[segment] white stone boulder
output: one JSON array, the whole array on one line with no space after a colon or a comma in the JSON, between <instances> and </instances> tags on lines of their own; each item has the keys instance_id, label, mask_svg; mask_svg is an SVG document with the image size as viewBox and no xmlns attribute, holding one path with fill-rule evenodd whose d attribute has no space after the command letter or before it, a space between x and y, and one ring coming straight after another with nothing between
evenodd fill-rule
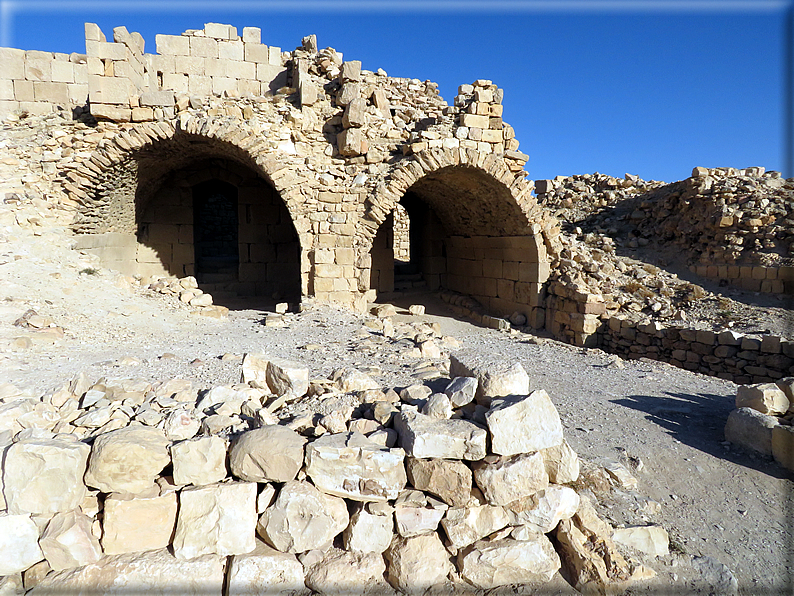
<instances>
[{"instance_id":1,"label":"white stone boulder","mask_svg":"<svg viewBox=\"0 0 794 596\"><path fill-rule=\"evenodd\" d=\"M235 440L229 453L229 462L232 473L240 479L252 482L285 482L294 479L304 462L304 445L307 440L286 426L268 425L244 433Z\"/></svg>"},{"instance_id":2,"label":"white stone boulder","mask_svg":"<svg viewBox=\"0 0 794 596\"><path fill-rule=\"evenodd\" d=\"M408 455L418 458L435 458L481 460L486 454L486 445L487 431L470 421L459 419L444 420L429 417L412 410L403 410L394 418L394 425L400 437L400 445Z\"/></svg>"},{"instance_id":3,"label":"white stone boulder","mask_svg":"<svg viewBox=\"0 0 794 596\"><path fill-rule=\"evenodd\" d=\"M580 499L578 494L575 490L562 486L552 485L534 494L506 505L506 509L514 516L511 525L521 525L526 526L533 531L545 534L551 532L561 520L568 519L574 515L579 507Z\"/></svg>"},{"instance_id":4,"label":"white stone boulder","mask_svg":"<svg viewBox=\"0 0 794 596\"><path fill-rule=\"evenodd\" d=\"M451 400L444 393L435 393L430 396L425 404L422 406L421 413L430 417L440 419L447 419L451 418L453 411Z\"/></svg>"},{"instance_id":5,"label":"white stone boulder","mask_svg":"<svg viewBox=\"0 0 794 596\"><path fill-rule=\"evenodd\" d=\"M500 458L489 456L482 461L477 462L473 465L475 482L489 503L493 505L504 505L529 496L547 487L548 479L542 455L537 452L530 455L518 455Z\"/></svg>"},{"instance_id":6,"label":"white stone boulder","mask_svg":"<svg viewBox=\"0 0 794 596\"><path fill-rule=\"evenodd\" d=\"M245 383L257 388L264 389L269 389L267 382L267 366L270 358L265 355L257 353L246 353L242 362L242 367L241 382Z\"/></svg>"},{"instance_id":7,"label":"white stone boulder","mask_svg":"<svg viewBox=\"0 0 794 596\"><path fill-rule=\"evenodd\" d=\"M182 489L179 496L179 509L176 529L173 540L174 554L181 559L191 559L206 554L233 555L249 553L256 547L255 534L257 520L256 507L257 487L255 483L238 483L234 482Z\"/></svg>"},{"instance_id":8,"label":"white stone boulder","mask_svg":"<svg viewBox=\"0 0 794 596\"><path fill-rule=\"evenodd\" d=\"M511 518L503 507L485 505L457 508L450 508L441 522L443 528L453 547L457 549L461 549L504 528L509 525Z\"/></svg>"},{"instance_id":9,"label":"white stone boulder","mask_svg":"<svg viewBox=\"0 0 794 596\"><path fill-rule=\"evenodd\" d=\"M153 486L155 478L171 461L168 449L169 442L161 429L143 426L130 426L98 436L94 442L88 462L88 467L85 477L86 484L103 492L126 492L135 494L144 492Z\"/></svg>"},{"instance_id":10,"label":"white stone boulder","mask_svg":"<svg viewBox=\"0 0 794 596\"><path fill-rule=\"evenodd\" d=\"M382 553L389 547L394 533L394 521L392 515L373 514L368 511L365 506L361 506L353 514L350 519L350 523L343 533L343 545L346 550L358 553Z\"/></svg>"},{"instance_id":11,"label":"white stone boulder","mask_svg":"<svg viewBox=\"0 0 794 596\"><path fill-rule=\"evenodd\" d=\"M39 531L35 522L31 520L30 515L9 515L0 513L0 576L10 575L24 570L45 558L38 543L39 537Z\"/></svg>"},{"instance_id":12,"label":"white stone boulder","mask_svg":"<svg viewBox=\"0 0 794 596\"><path fill-rule=\"evenodd\" d=\"M170 594L184 596L221 596L223 592L225 557L210 555L187 561L178 559L166 550L103 557L95 563L49 575L27 594L36 596L51 595L89 596L99 594L106 596L129 596L133 594Z\"/></svg>"},{"instance_id":13,"label":"white stone boulder","mask_svg":"<svg viewBox=\"0 0 794 596\"><path fill-rule=\"evenodd\" d=\"M489 589L512 584L530 585L547 583L561 567L560 559L550 541L544 534L539 533L530 541L518 541L510 539L503 539L490 542L485 541L476 543L458 555L458 560L461 576L464 580L481 589Z\"/></svg>"},{"instance_id":14,"label":"white stone boulder","mask_svg":"<svg viewBox=\"0 0 794 596\"><path fill-rule=\"evenodd\" d=\"M412 486L418 490L428 492L440 498L448 504L454 507L463 507L470 501L473 484L472 470L464 463L457 460L408 458L406 464L408 476Z\"/></svg>"},{"instance_id":15,"label":"white stone boulder","mask_svg":"<svg viewBox=\"0 0 794 596\"><path fill-rule=\"evenodd\" d=\"M299 481L290 481L283 486L274 504L263 513L257 525L257 531L268 543L281 552L300 553L315 549L324 550L331 546L335 537L349 525L349 516L346 503L343 499L323 493L307 482Z\"/></svg>"},{"instance_id":16,"label":"white stone boulder","mask_svg":"<svg viewBox=\"0 0 794 596\"><path fill-rule=\"evenodd\" d=\"M651 556L663 556L669 554L669 537L667 531L663 528L659 526L635 526L633 527L619 528L614 530L612 537L616 543L629 547Z\"/></svg>"},{"instance_id":17,"label":"white stone boulder","mask_svg":"<svg viewBox=\"0 0 794 596\"><path fill-rule=\"evenodd\" d=\"M405 537L411 537L435 532L448 507L447 505L417 490L405 490L395 502L394 507L394 516L396 528L399 535Z\"/></svg>"},{"instance_id":18,"label":"white stone boulder","mask_svg":"<svg viewBox=\"0 0 794 596\"><path fill-rule=\"evenodd\" d=\"M296 397L301 397L308 391L309 383L309 370L301 363L279 358L274 358L268 362L266 375L267 383L271 391L278 396L290 394Z\"/></svg>"},{"instance_id":19,"label":"white stone boulder","mask_svg":"<svg viewBox=\"0 0 794 596\"><path fill-rule=\"evenodd\" d=\"M514 395L528 395L530 388L529 378L523 366L517 362L511 363L496 359L484 359L480 355L468 352L460 352L450 357L450 377L474 377L478 379L478 386L476 396L477 401L487 406L492 398Z\"/></svg>"},{"instance_id":20,"label":"white stone boulder","mask_svg":"<svg viewBox=\"0 0 794 596\"><path fill-rule=\"evenodd\" d=\"M506 456L524 453L531 453L546 448L558 446L563 442L563 431L559 414L545 390L534 390L529 396L513 396L493 401L490 409L485 415L490 433L493 453Z\"/></svg>"},{"instance_id":21,"label":"white stone boulder","mask_svg":"<svg viewBox=\"0 0 794 596\"><path fill-rule=\"evenodd\" d=\"M395 499L406 484L407 478L404 463L404 451L400 449L389 449L372 442L360 433L350 432L323 436L306 446L306 472L316 487L329 494L359 501L371 501Z\"/></svg>"},{"instance_id":22,"label":"white stone boulder","mask_svg":"<svg viewBox=\"0 0 794 596\"><path fill-rule=\"evenodd\" d=\"M540 451L542 455L547 473L549 477L550 482L556 484L565 484L574 482L578 479L580 471L580 461L577 454L570 446L565 439L561 444L554 447L545 448Z\"/></svg>"},{"instance_id":23,"label":"white stone boulder","mask_svg":"<svg viewBox=\"0 0 794 596\"><path fill-rule=\"evenodd\" d=\"M786 413L789 407L789 400L783 390L774 383L761 383L752 385L742 385L738 387L735 403L736 408L749 407L763 414L770 415L782 415Z\"/></svg>"},{"instance_id":24,"label":"white stone boulder","mask_svg":"<svg viewBox=\"0 0 794 596\"><path fill-rule=\"evenodd\" d=\"M396 537L384 555L388 563L387 578L390 584L399 590L411 594L424 592L430 587L442 584L446 581L448 576L454 569L449 554L436 533L407 538Z\"/></svg>"},{"instance_id":25,"label":"white stone boulder","mask_svg":"<svg viewBox=\"0 0 794 596\"><path fill-rule=\"evenodd\" d=\"M199 419L186 410L182 409L177 409L168 414L165 420L164 429L167 438L171 441L179 441L189 439L195 436L200 429L201 424Z\"/></svg>"},{"instance_id":26,"label":"white stone boulder","mask_svg":"<svg viewBox=\"0 0 794 596\"><path fill-rule=\"evenodd\" d=\"M162 495L136 497L126 494L111 494L104 500L104 508L102 546L105 553L111 555L161 549L169 545L176 525L177 505L177 492L168 492Z\"/></svg>"},{"instance_id":27,"label":"white stone boulder","mask_svg":"<svg viewBox=\"0 0 794 596\"><path fill-rule=\"evenodd\" d=\"M730 412L724 431L725 439L730 442L745 449L756 451L764 455L772 455L772 436L774 428L780 425L776 417L764 414L752 408L743 407Z\"/></svg>"},{"instance_id":28,"label":"white stone boulder","mask_svg":"<svg viewBox=\"0 0 794 596\"><path fill-rule=\"evenodd\" d=\"M228 596L258 596L265 593L269 596L298 596L307 595L311 592L304 584L304 568L295 555L280 552L257 540L256 548L252 552L242 555L235 555L231 557L228 574Z\"/></svg>"},{"instance_id":29,"label":"white stone boulder","mask_svg":"<svg viewBox=\"0 0 794 596\"><path fill-rule=\"evenodd\" d=\"M336 386L340 391L345 393L379 389L380 385L373 379L365 373L355 369L346 369L342 371L336 371L333 376L336 378Z\"/></svg>"},{"instance_id":30,"label":"white stone boulder","mask_svg":"<svg viewBox=\"0 0 794 596\"><path fill-rule=\"evenodd\" d=\"M217 436L204 436L175 443L170 446L170 450L173 466L173 480L176 485L187 485L191 484L197 486L211 484L218 482L227 476L226 462L227 450L226 440Z\"/></svg>"},{"instance_id":31,"label":"white stone boulder","mask_svg":"<svg viewBox=\"0 0 794 596\"><path fill-rule=\"evenodd\" d=\"M380 596L391 591L384 579L385 565L383 557L379 554L352 553L337 549L331 549L326 554L324 558L307 569L305 576L305 583L314 593L322 595L339 595L348 594Z\"/></svg>"},{"instance_id":32,"label":"white stone boulder","mask_svg":"<svg viewBox=\"0 0 794 596\"><path fill-rule=\"evenodd\" d=\"M71 510L78 507L86 494L86 487L83 481L87 461L91 448L70 435L57 435L51 438L31 437L12 444L5 453L3 476L3 492L9 513L14 514L29 513L47 515Z\"/></svg>"},{"instance_id":33,"label":"white stone boulder","mask_svg":"<svg viewBox=\"0 0 794 596\"><path fill-rule=\"evenodd\" d=\"M478 386L478 382L477 378L471 377L454 377L443 391L449 397L453 407L458 408L466 405L474 401Z\"/></svg>"},{"instance_id":34,"label":"white stone boulder","mask_svg":"<svg viewBox=\"0 0 794 596\"><path fill-rule=\"evenodd\" d=\"M48 523L39 541L40 546L48 563L54 571L72 568L96 562L102 557L102 549L97 539L92 533L92 520L78 511L70 511L56 514Z\"/></svg>"}]
</instances>

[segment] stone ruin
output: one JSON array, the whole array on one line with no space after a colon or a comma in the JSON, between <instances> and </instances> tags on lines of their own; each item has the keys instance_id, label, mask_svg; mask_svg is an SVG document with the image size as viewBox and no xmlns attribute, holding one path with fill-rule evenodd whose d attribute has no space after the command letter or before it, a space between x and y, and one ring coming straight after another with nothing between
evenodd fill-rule
<instances>
[{"instance_id":1,"label":"stone ruin","mask_svg":"<svg viewBox=\"0 0 794 596\"><path fill-rule=\"evenodd\" d=\"M502 91L488 79L461 86L451 106L439 97L436 84L367 71L309 36L291 53L262 44L260 30L211 23L178 36L157 35L155 54L146 54L143 37L118 26L110 43L96 25L86 24L86 54L61 54L0 48L0 117L4 118L0 172L7 185L2 223L34 230L56 223L72 230L76 249L158 293L171 294L206 316L225 316L211 295L261 296L269 300L331 302L365 312L378 294L419 287L438 292L454 311L489 327L537 329L579 346L597 346L628 357L649 358L744 383L725 436L791 467L791 376L794 342L784 337L691 327L681 313L708 292L654 265L616 255L621 244L640 248L660 239L688 256L693 273L760 293L790 294L794 280L794 182L762 168L695 168L692 177L669 185L597 174L528 182L515 131L503 121ZM579 459L565 443L555 407L542 389L530 392L520 366L494 369L454 357L444 394L419 384L396 392L353 370L325 380L310 379L307 368L267 355L247 354L238 384L206 389L177 378L159 381L76 378L44 397L0 393L0 444L5 450L0 521L0 569L3 585L44 594L122 583L234 594L267 585L285 593L446 589L486 590L509 584L543 585L559 571L581 592L611 593L654 572L619 553L616 542L653 556L667 552L667 534L655 525L614 531L596 515L578 480ZM274 415L285 403L322 394L352 400L357 405L286 425ZM31 334L58 333L32 310L16 322ZM438 359L443 340L422 328L418 354ZM600 472L625 490L637 489L628 470L612 464Z\"/></svg>"}]
</instances>

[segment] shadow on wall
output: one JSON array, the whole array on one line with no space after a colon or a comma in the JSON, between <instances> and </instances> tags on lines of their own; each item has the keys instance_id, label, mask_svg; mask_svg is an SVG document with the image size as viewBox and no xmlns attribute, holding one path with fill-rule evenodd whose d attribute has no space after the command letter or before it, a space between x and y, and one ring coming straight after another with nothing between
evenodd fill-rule
<instances>
[{"instance_id":1,"label":"shadow on wall","mask_svg":"<svg viewBox=\"0 0 794 596\"><path fill-rule=\"evenodd\" d=\"M776 478L787 478L791 476L784 469L769 458L746 452L732 446L729 451L724 445L724 428L729 414L734 408L734 395L728 396L702 393L694 395L666 392L667 397L639 395L633 395L609 401L615 404L646 413L646 419L667 430L668 434L680 442L717 458L760 471Z\"/></svg>"}]
</instances>

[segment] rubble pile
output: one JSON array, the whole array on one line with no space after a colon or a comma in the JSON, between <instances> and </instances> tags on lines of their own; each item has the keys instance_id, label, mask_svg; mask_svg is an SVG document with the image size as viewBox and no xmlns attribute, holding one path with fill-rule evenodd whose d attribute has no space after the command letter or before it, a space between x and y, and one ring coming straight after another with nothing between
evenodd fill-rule
<instances>
[{"instance_id":1,"label":"rubble pile","mask_svg":"<svg viewBox=\"0 0 794 596\"><path fill-rule=\"evenodd\" d=\"M237 594L266 589L274 593L411 593L432 587L475 591L513 584L541 586L561 572L581 592L607 593L655 575L649 568L620 554L616 541L651 557L668 554L666 532L654 526L616 531L596 514L587 482L579 478L580 460L565 440L557 409L543 389L530 390L528 376L520 364L487 364L463 353L450 359L450 379L441 393L424 384L386 390L359 369L336 370L329 379L315 381L302 363L250 352L242 359L240 384L202 389L188 380L90 379L84 374L38 398L5 384L0 389L0 445L4 454L0 530L0 572L4 583L39 594L134 585L192 593ZM294 406L313 400L326 409L303 415ZM632 477L621 465L612 465L615 482Z\"/></svg>"},{"instance_id":2,"label":"rubble pile","mask_svg":"<svg viewBox=\"0 0 794 596\"><path fill-rule=\"evenodd\" d=\"M743 449L771 457L785 468L794 471L794 377L787 377L772 383L760 383L738 386L735 404L736 408L729 416L724 431L726 441Z\"/></svg>"},{"instance_id":3,"label":"rubble pile","mask_svg":"<svg viewBox=\"0 0 794 596\"><path fill-rule=\"evenodd\" d=\"M783 179L779 172L766 172L763 167L737 168L708 168L696 167L690 178L669 184L653 181L646 182L627 174L624 180L598 174L557 178L551 181L538 181L536 188L542 203L556 210L559 218L586 231L612 235L619 247L632 247L673 245L676 250L686 250L690 263L713 265L762 265L767 267L791 265L794 252L794 180Z\"/></svg>"}]
</instances>

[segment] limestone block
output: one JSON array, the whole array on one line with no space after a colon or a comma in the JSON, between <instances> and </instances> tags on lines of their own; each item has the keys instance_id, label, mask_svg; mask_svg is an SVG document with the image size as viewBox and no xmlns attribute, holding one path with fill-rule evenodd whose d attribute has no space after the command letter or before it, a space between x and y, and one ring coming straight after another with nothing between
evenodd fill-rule
<instances>
[{"instance_id":1,"label":"limestone block","mask_svg":"<svg viewBox=\"0 0 794 596\"><path fill-rule=\"evenodd\" d=\"M281 552L300 553L317 549L323 550L330 547L335 537L347 527L349 522L349 514L344 500L321 492L309 483L300 481L289 481L282 488L274 504L263 513L257 525L257 531L266 541Z\"/></svg>"},{"instance_id":2,"label":"limestone block","mask_svg":"<svg viewBox=\"0 0 794 596\"><path fill-rule=\"evenodd\" d=\"M492 452L501 455L510 455L533 452L560 445L563 440L563 432L559 414L545 390L534 390L529 396L510 397L500 400L494 400L489 411L485 415L491 436Z\"/></svg>"},{"instance_id":3,"label":"limestone block","mask_svg":"<svg viewBox=\"0 0 794 596\"><path fill-rule=\"evenodd\" d=\"M103 492L117 492L142 493L153 486L155 477L170 463L171 459L167 448L169 443L163 431L157 428L142 426L131 426L100 435L94 442L88 462L88 467L85 477L86 484Z\"/></svg>"},{"instance_id":4,"label":"limestone block","mask_svg":"<svg viewBox=\"0 0 794 596\"><path fill-rule=\"evenodd\" d=\"M506 509L513 515L512 525L522 525L527 527L532 531L544 534L552 531L562 519L568 519L574 515L578 509L580 502L579 495L571 488L553 485L534 494L506 505Z\"/></svg>"},{"instance_id":5,"label":"limestone block","mask_svg":"<svg viewBox=\"0 0 794 596\"><path fill-rule=\"evenodd\" d=\"M105 554L111 555L160 549L168 546L175 528L177 511L177 492L169 492L162 495L136 497L126 494L111 493L105 500L104 508L102 546Z\"/></svg>"},{"instance_id":6,"label":"limestone block","mask_svg":"<svg viewBox=\"0 0 794 596\"><path fill-rule=\"evenodd\" d=\"M40 539L39 544L51 568L55 571L77 567L98 561L102 555L102 550L97 539L92 533L92 520L85 515L77 511L56 514L49 522Z\"/></svg>"},{"instance_id":7,"label":"limestone block","mask_svg":"<svg viewBox=\"0 0 794 596\"><path fill-rule=\"evenodd\" d=\"M246 43L261 44L261 29L257 27L243 27L242 41Z\"/></svg>"},{"instance_id":8,"label":"limestone block","mask_svg":"<svg viewBox=\"0 0 794 596\"><path fill-rule=\"evenodd\" d=\"M357 392L371 390L375 390L380 388L379 384L367 374L352 368L346 369L341 372L336 380L336 385L339 390L346 393L353 392Z\"/></svg>"},{"instance_id":9,"label":"limestone block","mask_svg":"<svg viewBox=\"0 0 794 596\"><path fill-rule=\"evenodd\" d=\"M249 384L254 387L268 389L266 378L267 366L269 358L263 354L253 353L248 353L243 357L242 366L241 382Z\"/></svg>"},{"instance_id":10,"label":"limestone block","mask_svg":"<svg viewBox=\"0 0 794 596\"><path fill-rule=\"evenodd\" d=\"M27 51L25 55L25 64L24 62L25 73L24 78L30 81L51 81L51 67L53 60L53 56L51 52L31 51Z\"/></svg>"},{"instance_id":11,"label":"limestone block","mask_svg":"<svg viewBox=\"0 0 794 596\"><path fill-rule=\"evenodd\" d=\"M634 549L651 556L663 556L669 554L669 539L667 531L663 528L659 526L638 526L615 529L612 536L613 540L617 543Z\"/></svg>"},{"instance_id":12,"label":"limestone block","mask_svg":"<svg viewBox=\"0 0 794 596\"><path fill-rule=\"evenodd\" d=\"M403 492L395 502L394 509L394 516L396 528L399 535L405 537L416 536L435 532L439 523L448 507L441 502L418 491L409 489Z\"/></svg>"},{"instance_id":13,"label":"limestone block","mask_svg":"<svg viewBox=\"0 0 794 596\"><path fill-rule=\"evenodd\" d=\"M157 53L161 55L181 55L183 56L190 55L190 38L186 36L167 35L158 33L155 37Z\"/></svg>"},{"instance_id":14,"label":"limestone block","mask_svg":"<svg viewBox=\"0 0 794 596\"><path fill-rule=\"evenodd\" d=\"M256 549L247 554L231 556L228 575L228 596L251 596L262 594L264 589L268 595L298 596L303 595L308 595L310 591L306 587L304 583L304 568L295 555L280 552L257 540Z\"/></svg>"},{"instance_id":15,"label":"limestone block","mask_svg":"<svg viewBox=\"0 0 794 596\"><path fill-rule=\"evenodd\" d=\"M444 420L429 417L412 410L403 410L394 420L395 428L400 436L400 445L409 455L419 458L437 458L478 460L484 458L486 451L486 431L472 422L460 419Z\"/></svg>"},{"instance_id":16,"label":"limestone block","mask_svg":"<svg viewBox=\"0 0 794 596\"><path fill-rule=\"evenodd\" d=\"M789 407L789 401L784 392L775 383L762 383L753 385L742 385L738 387L736 398L736 408L750 407L763 414L772 415L782 415L786 413Z\"/></svg>"},{"instance_id":17,"label":"limestone block","mask_svg":"<svg viewBox=\"0 0 794 596\"><path fill-rule=\"evenodd\" d=\"M407 478L404 463L404 451L400 449L389 449L372 442L360 433L350 432L323 436L306 446L306 472L316 487L329 494L359 501L375 501L395 499L406 484Z\"/></svg>"},{"instance_id":18,"label":"limestone block","mask_svg":"<svg viewBox=\"0 0 794 596\"><path fill-rule=\"evenodd\" d=\"M175 99L173 90L157 90L159 91L150 90L141 94L139 99L141 106L160 107L169 107L174 105Z\"/></svg>"},{"instance_id":19,"label":"limestone block","mask_svg":"<svg viewBox=\"0 0 794 596\"><path fill-rule=\"evenodd\" d=\"M389 547L394 533L394 523L392 515L377 515L369 512L362 505L351 517L349 526L344 530L343 537L344 548L352 552L363 553L382 553Z\"/></svg>"},{"instance_id":20,"label":"limestone block","mask_svg":"<svg viewBox=\"0 0 794 596\"><path fill-rule=\"evenodd\" d=\"M777 425L772 429L771 446L772 454L775 460L781 465L790 470L794 471L794 426L781 425Z\"/></svg>"},{"instance_id":21,"label":"limestone block","mask_svg":"<svg viewBox=\"0 0 794 596\"><path fill-rule=\"evenodd\" d=\"M172 441L179 441L193 438L198 432L200 428L200 422L198 418L187 411L183 409L177 409L168 414L163 428L167 438Z\"/></svg>"},{"instance_id":22,"label":"limestone block","mask_svg":"<svg viewBox=\"0 0 794 596\"><path fill-rule=\"evenodd\" d=\"M237 38L237 28L230 25L217 23L206 23L204 27L205 36L221 40L232 40Z\"/></svg>"},{"instance_id":23,"label":"limestone block","mask_svg":"<svg viewBox=\"0 0 794 596\"><path fill-rule=\"evenodd\" d=\"M209 555L189 561L179 560L166 550L104 557L95 563L49 575L40 582L29 594L35 595L44 594L102 594L108 596L129 596L132 592L140 594L178 594L182 596L206 596L212 594L220 596L223 588L225 558Z\"/></svg>"},{"instance_id":24,"label":"limestone block","mask_svg":"<svg viewBox=\"0 0 794 596\"><path fill-rule=\"evenodd\" d=\"M205 436L172 444L170 449L173 465L173 479L175 484L180 485L192 484L197 486L216 483L225 478L227 474L226 465L227 445L223 438L216 436Z\"/></svg>"},{"instance_id":25,"label":"limestone block","mask_svg":"<svg viewBox=\"0 0 794 596\"><path fill-rule=\"evenodd\" d=\"M388 565L387 579L392 586L406 593L421 593L432 586L443 583L454 569L449 559L449 554L436 533L408 538L396 537L385 555Z\"/></svg>"},{"instance_id":26,"label":"limestone block","mask_svg":"<svg viewBox=\"0 0 794 596\"><path fill-rule=\"evenodd\" d=\"M320 92L317 85L312 81L304 79L300 83L298 88L300 97L301 106L314 105L319 98Z\"/></svg>"},{"instance_id":27,"label":"limestone block","mask_svg":"<svg viewBox=\"0 0 794 596\"><path fill-rule=\"evenodd\" d=\"M364 126L366 123L366 117L367 103L365 99L361 98L353 98L347 105L343 114L343 126L346 128L358 128Z\"/></svg>"},{"instance_id":28,"label":"limestone block","mask_svg":"<svg viewBox=\"0 0 794 596\"><path fill-rule=\"evenodd\" d=\"M369 146L365 136L361 129L357 128L347 128L337 135L337 146L341 155L351 157L366 154Z\"/></svg>"},{"instance_id":29,"label":"limestone block","mask_svg":"<svg viewBox=\"0 0 794 596\"><path fill-rule=\"evenodd\" d=\"M498 506L482 505L449 509L441 523L453 547L457 549L461 549L478 541L509 525L510 517L504 508Z\"/></svg>"},{"instance_id":30,"label":"limestone block","mask_svg":"<svg viewBox=\"0 0 794 596\"><path fill-rule=\"evenodd\" d=\"M449 398L444 393L436 393L431 395L421 409L421 413L432 418L443 419L447 419L451 418L453 413L452 404ZM435 347L435 342L430 341L421 343L423 356L432 357L440 357L438 356L428 356L425 351L425 347L432 343ZM437 345L435 350L438 350Z\"/></svg>"},{"instance_id":31,"label":"limestone block","mask_svg":"<svg viewBox=\"0 0 794 596\"><path fill-rule=\"evenodd\" d=\"M471 128L485 129L489 129L489 117L487 116L464 113L460 115L460 125Z\"/></svg>"},{"instance_id":32,"label":"limestone block","mask_svg":"<svg viewBox=\"0 0 794 596\"><path fill-rule=\"evenodd\" d=\"M474 477L476 483L489 503L493 505L504 505L529 496L547 487L548 479L542 455L538 452L530 455L521 455L499 458L490 455L482 461L474 464Z\"/></svg>"},{"instance_id":33,"label":"limestone block","mask_svg":"<svg viewBox=\"0 0 794 596\"><path fill-rule=\"evenodd\" d=\"M300 363L279 358L269 360L266 373L267 383L273 393L279 396L289 393L297 397L301 397L307 392L309 384L309 369Z\"/></svg>"},{"instance_id":34,"label":"limestone block","mask_svg":"<svg viewBox=\"0 0 794 596\"><path fill-rule=\"evenodd\" d=\"M337 549L331 549L326 554L324 558L310 567L306 570L305 583L314 593L322 595L331 595L350 594L379 596L390 591L388 584L384 581L385 563L381 554L371 553L352 553Z\"/></svg>"},{"instance_id":35,"label":"limestone block","mask_svg":"<svg viewBox=\"0 0 794 596\"><path fill-rule=\"evenodd\" d=\"M285 482L294 479L303 464L305 439L294 431L284 426L267 425L244 433L237 438L229 453L229 462L232 473L240 479L252 482Z\"/></svg>"},{"instance_id":36,"label":"limestone block","mask_svg":"<svg viewBox=\"0 0 794 596\"><path fill-rule=\"evenodd\" d=\"M582 496L579 509L572 518L560 522L554 533L559 549L560 557L566 576L575 588L582 593L612 594L622 592L631 575L629 567L622 555L618 552L611 538L612 530L609 525L598 517L589 500Z\"/></svg>"},{"instance_id":37,"label":"limestone block","mask_svg":"<svg viewBox=\"0 0 794 596\"><path fill-rule=\"evenodd\" d=\"M487 405L491 398L515 395L529 395L529 377L521 364L516 362L512 363L496 361L481 361L479 357L463 354L456 354L450 356L450 376L457 376L476 377L479 382L476 397L478 401Z\"/></svg>"},{"instance_id":38,"label":"limestone block","mask_svg":"<svg viewBox=\"0 0 794 596\"><path fill-rule=\"evenodd\" d=\"M188 38L189 42L189 52L190 56L202 58L218 58L218 41L215 39L207 37L199 37L193 36Z\"/></svg>"},{"instance_id":39,"label":"limestone block","mask_svg":"<svg viewBox=\"0 0 794 596\"><path fill-rule=\"evenodd\" d=\"M537 534L532 540L524 541L505 539L488 542L479 542L459 554L458 560L461 576L464 580L481 589L488 589L511 584L519 584L523 586L548 583L561 566L560 560L550 540L544 534Z\"/></svg>"},{"instance_id":40,"label":"limestone block","mask_svg":"<svg viewBox=\"0 0 794 596\"><path fill-rule=\"evenodd\" d=\"M22 571L45 558L38 544L39 532L36 523L31 520L29 515L10 515L0 512L0 576L10 575Z\"/></svg>"},{"instance_id":41,"label":"limestone block","mask_svg":"<svg viewBox=\"0 0 794 596\"><path fill-rule=\"evenodd\" d=\"M454 377L451 381L444 391L444 392L451 400L453 407L461 407L470 403L474 400L478 386L478 382L477 378L471 377Z\"/></svg>"},{"instance_id":42,"label":"limestone block","mask_svg":"<svg viewBox=\"0 0 794 596\"><path fill-rule=\"evenodd\" d=\"M52 68L52 78L53 82L70 83L74 83L74 67L73 63L66 61L54 61L51 66Z\"/></svg>"},{"instance_id":43,"label":"limestone block","mask_svg":"<svg viewBox=\"0 0 794 596\"><path fill-rule=\"evenodd\" d=\"M343 82L353 81L356 82L361 80L361 61L344 61L341 66L339 78Z\"/></svg>"},{"instance_id":44,"label":"limestone block","mask_svg":"<svg viewBox=\"0 0 794 596\"><path fill-rule=\"evenodd\" d=\"M12 48L0 48L0 61L3 65L3 78L10 80L20 80L25 79L25 51L20 49Z\"/></svg>"},{"instance_id":45,"label":"limestone block","mask_svg":"<svg viewBox=\"0 0 794 596\"><path fill-rule=\"evenodd\" d=\"M207 486L182 489L179 498L179 510L176 529L173 540L174 553L179 559L191 559L207 554L231 555L251 552L255 548L256 510L257 487L255 483L221 483Z\"/></svg>"},{"instance_id":46,"label":"limestone block","mask_svg":"<svg viewBox=\"0 0 794 596\"><path fill-rule=\"evenodd\" d=\"M238 61L242 61L244 58L244 45L242 41L235 41L223 40L218 42L218 57L221 59L225 59Z\"/></svg>"},{"instance_id":47,"label":"limestone block","mask_svg":"<svg viewBox=\"0 0 794 596\"><path fill-rule=\"evenodd\" d=\"M412 457L407 460L407 472L412 486L417 489L437 496L453 507L462 507L468 504L471 498L472 484L472 473L469 467L460 461L441 459L420 459Z\"/></svg>"},{"instance_id":48,"label":"limestone block","mask_svg":"<svg viewBox=\"0 0 794 596\"><path fill-rule=\"evenodd\" d=\"M59 435L52 438L32 438L20 440L9 447L5 454L3 477L3 493L9 513L14 514L30 513L48 515L77 508L85 497L86 489L83 478L89 453L91 449L88 445L65 435Z\"/></svg>"},{"instance_id":49,"label":"limestone block","mask_svg":"<svg viewBox=\"0 0 794 596\"><path fill-rule=\"evenodd\" d=\"M580 462L577 454L570 446L565 439L561 444L557 446L547 448L540 451L543 457L545 467L551 483L558 484L565 484L574 482L578 479L580 468Z\"/></svg>"},{"instance_id":50,"label":"limestone block","mask_svg":"<svg viewBox=\"0 0 794 596\"><path fill-rule=\"evenodd\" d=\"M743 448L759 452L765 455L772 455L772 437L774 428L780 424L775 417L763 414L752 408L745 407L732 411L729 415L725 428L725 439L730 442Z\"/></svg>"}]
</instances>

